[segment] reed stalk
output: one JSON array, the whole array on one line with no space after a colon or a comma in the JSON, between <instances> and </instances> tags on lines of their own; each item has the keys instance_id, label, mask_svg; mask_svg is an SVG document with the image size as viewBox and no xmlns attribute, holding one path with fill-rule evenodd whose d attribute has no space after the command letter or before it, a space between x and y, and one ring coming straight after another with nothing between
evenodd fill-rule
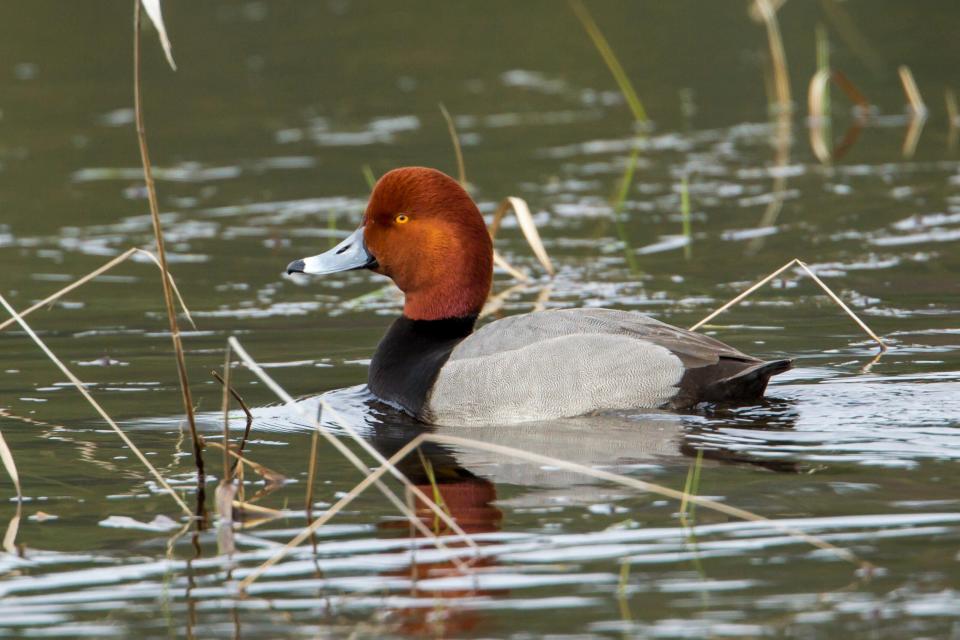
<instances>
[{"instance_id":1,"label":"reed stalk","mask_svg":"<svg viewBox=\"0 0 960 640\"><path fill-rule=\"evenodd\" d=\"M581 0L569 0L570 7L585 30L613 76L632 113L635 121L642 125L648 124L648 116L643 105L627 75L609 43L597 25L589 11Z\"/></svg>"},{"instance_id":2,"label":"reed stalk","mask_svg":"<svg viewBox=\"0 0 960 640\"><path fill-rule=\"evenodd\" d=\"M755 0L751 8L752 12L763 22L767 33L768 43L773 71L777 110L783 112L790 112L792 105L788 66L776 13L784 2L775 0Z\"/></svg>"},{"instance_id":3,"label":"reed stalk","mask_svg":"<svg viewBox=\"0 0 960 640\"><path fill-rule=\"evenodd\" d=\"M157 255L161 265L163 292L169 327L175 355L183 405L190 430L197 476L198 507L202 513L204 503L205 483L204 464L202 454L202 444L197 430L193 404L178 321L173 300L171 281L167 276L169 272L165 250L164 238L159 215L159 207L147 142L142 101L141 56L141 0L135 0L134 31L134 101L136 129L145 182L147 189L150 212L157 250Z\"/></svg>"}]
</instances>

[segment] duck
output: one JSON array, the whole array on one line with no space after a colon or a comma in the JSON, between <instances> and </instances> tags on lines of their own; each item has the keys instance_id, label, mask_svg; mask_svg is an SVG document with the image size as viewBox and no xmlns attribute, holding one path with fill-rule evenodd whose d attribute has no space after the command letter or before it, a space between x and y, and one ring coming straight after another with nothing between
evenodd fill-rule
<instances>
[{"instance_id":1,"label":"duck","mask_svg":"<svg viewBox=\"0 0 960 640\"><path fill-rule=\"evenodd\" d=\"M323 253L290 262L286 274L325 275L362 268L390 278L404 294L403 312L390 326L374 352L368 371L368 390L374 397L429 425L509 424L642 409L685 411L707 404L749 404L761 401L770 378L793 367L790 358L766 361L746 354L711 337L676 327L635 311L600 308L553 309L505 317L477 327L478 318L491 290L493 277L493 242L476 203L457 181L439 170L423 167L401 167L384 174L374 186L360 226L335 247Z\"/></svg>"}]
</instances>

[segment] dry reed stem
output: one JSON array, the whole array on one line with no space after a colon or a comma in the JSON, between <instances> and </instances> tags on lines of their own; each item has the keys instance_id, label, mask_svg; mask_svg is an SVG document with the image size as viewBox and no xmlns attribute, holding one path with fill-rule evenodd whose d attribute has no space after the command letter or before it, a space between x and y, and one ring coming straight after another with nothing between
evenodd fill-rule
<instances>
[{"instance_id":1,"label":"dry reed stem","mask_svg":"<svg viewBox=\"0 0 960 640\"><path fill-rule=\"evenodd\" d=\"M945 104L948 116L949 124L952 127L957 127L960 122L960 110L958 110L958 102L955 92L950 88L945 89Z\"/></svg>"},{"instance_id":2,"label":"dry reed stem","mask_svg":"<svg viewBox=\"0 0 960 640\"><path fill-rule=\"evenodd\" d=\"M569 5L585 30L613 76L631 111L636 122L643 124L648 123L648 116L630 80L608 42L584 4L579 0L569 0Z\"/></svg>"},{"instance_id":3,"label":"dry reed stem","mask_svg":"<svg viewBox=\"0 0 960 640\"><path fill-rule=\"evenodd\" d=\"M15 488L17 501L21 502L23 498L22 489L18 472L13 455L3 436L2 431L0 431L0 459Z\"/></svg>"},{"instance_id":4,"label":"dry reed stem","mask_svg":"<svg viewBox=\"0 0 960 640\"><path fill-rule=\"evenodd\" d=\"M305 541L321 527L334 517L373 484L375 483L395 465L424 441L425 434L420 434L409 442L356 485L349 492L328 508L325 512L274 554L259 566L238 584L238 588L242 593L255 581L290 552ZM413 513L408 505L405 509ZM413 518L419 520L414 513Z\"/></svg>"},{"instance_id":5,"label":"dry reed stem","mask_svg":"<svg viewBox=\"0 0 960 640\"><path fill-rule=\"evenodd\" d=\"M514 267L494 249L493 254L493 261L496 266L498 266L504 270L515 279L521 282L529 282L529 277L525 274Z\"/></svg>"},{"instance_id":6,"label":"dry reed stem","mask_svg":"<svg viewBox=\"0 0 960 640\"><path fill-rule=\"evenodd\" d=\"M121 263L137 253L145 255L153 261L158 268L162 269L155 255L149 252L135 247L129 249L96 269L19 313L23 317L46 306ZM197 327L173 279L172 275L168 274L175 294L184 314L193 327ZM15 320L11 318L0 323L0 332L13 324Z\"/></svg>"},{"instance_id":7,"label":"dry reed stem","mask_svg":"<svg viewBox=\"0 0 960 640\"><path fill-rule=\"evenodd\" d=\"M194 460L197 471L197 484L198 494L202 497L204 490L205 478L202 454L202 445L197 431L192 398L178 322L173 301L163 235L159 214L159 207L146 136L142 100L141 61L141 0L135 0L133 65L134 63L134 104L136 129L148 198L158 257L161 265L161 279L170 332L175 354L184 410L186 414L192 439Z\"/></svg>"},{"instance_id":8,"label":"dry reed stem","mask_svg":"<svg viewBox=\"0 0 960 640\"><path fill-rule=\"evenodd\" d=\"M284 517L288 514L284 511L258 505L252 502L243 502L234 500L232 505L236 508L267 515L274 519L277 518Z\"/></svg>"},{"instance_id":9,"label":"dry reed stem","mask_svg":"<svg viewBox=\"0 0 960 640\"><path fill-rule=\"evenodd\" d=\"M166 490L188 516L193 516L189 508L138 448L90 394L84 385L48 347L17 312L11 306L4 296L0 293L0 303L14 318L20 326L45 354L60 370L77 389L87 401L117 434L121 439L151 473L159 484Z\"/></svg>"},{"instance_id":10,"label":"dry reed stem","mask_svg":"<svg viewBox=\"0 0 960 640\"><path fill-rule=\"evenodd\" d=\"M250 356L235 337L231 335L228 339L228 344L254 374L290 408L294 410L300 417L306 420L352 464L365 475L371 473L366 465L345 445L335 436L322 429L318 419L308 415L284 389L264 371L260 365ZM475 551L479 548L469 535L447 514L435 504L403 474L395 468L391 468L390 473L407 487L431 509L458 537ZM321 398L319 407L331 413L333 418L359 446L381 464L386 464L386 458L359 435L353 427L334 408ZM415 517L407 512L402 502L387 486L377 481L377 488L407 517ZM421 533L425 531L440 548L446 547L439 539L429 533L428 529L424 528ZM416 524L422 525L417 518Z\"/></svg>"},{"instance_id":11,"label":"dry reed stem","mask_svg":"<svg viewBox=\"0 0 960 640\"><path fill-rule=\"evenodd\" d=\"M908 66L902 65L898 68L898 72L910 109L914 115L920 117L926 116L928 111L917 86L912 73Z\"/></svg>"},{"instance_id":12,"label":"dry reed stem","mask_svg":"<svg viewBox=\"0 0 960 640\"><path fill-rule=\"evenodd\" d=\"M464 159L458 133L453 120L445 105L441 102L439 107L445 120L454 150L455 154L458 172L458 181L465 190L467 188L467 184Z\"/></svg>"},{"instance_id":13,"label":"dry reed stem","mask_svg":"<svg viewBox=\"0 0 960 640\"><path fill-rule=\"evenodd\" d=\"M518 197L510 196L500 202L495 212L490 228L491 240L495 239L502 220L508 211L513 211L525 238L539 261L550 276L555 275L555 270L542 241L528 205L524 199Z\"/></svg>"},{"instance_id":14,"label":"dry reed stem","mask_svg":"<svg viewBox=\"0 0 960 640\"><path fill-rule=\"evenodd\" d=\"M220 485L229 484L232 473L232 466L230 463L230 457L231 451L229 437L229 398L231 363L231 350L225 349L224 375L222 385L222 397L221 401L223 417L223 477Z\"/></svg>"},{"instance_id":15,"label":"dry reed stem","mask_svg":"<svg viewBox=\"0 0 960 640\"><path fill-rule=\"evenodd\" d=\"M437 434L422 434L422 440L436 443L478 449L531 462L537 464L558 468L682 501L686 497L687 502L743 520L762 523L802 540L815 547L830 551L843 559L866 568L873 566L869 563L861 560L851 552L805 532L779 524L777 520L771 520L755 513L706 498L667 487L579 464L502 445L453 436Z\"/></svg>"},{"instance_id":16,"label":"dry reed stem","mask_svg":"<svg viewBox=\"0 0 960 640\"><path fill-rule=\"evenodd\" d=\"M18 554L15 542L17 536L22 515L22 501L18 500L16 504L16 509L14 515L9 522L0 546L4 550L12 555Z\"/></svg>"},{"instance_id":17,"label":"dry reed stem","mask_svg":"<svg viewBox=\"0 0 960 640\"><path fill-rule=\"evenodd\" d=\"M791 96L788 67L781 34L776 16L777 9L784 3L770 0L755 0L752 7L765 25L773 68L778 108L782 111L791 111Z\"/></svg>"},{"instance_id":18,"label":"dry reed stem","mask_svg":"<svg viewBox=\"0 0 960 640\"><path fill-rule=\"evenodd\" d=\"M831 151L826 138L826 129L827 117L824 112L826 100L826 96L831 74L828 69L821 69L812 76L808 88L808 110L810 122L810 144L815 155L821 163L828 164L831 159Z\"/></svg>"},{"instance_id":19,"label":"dry reed stem","mask_svg":"<svg viewBox=\"0 0 960 640\"><path fill-rule=\"evenodd\" d=\"M288 479L282 474L272 470L261 464L254 461L242 454L220 443L217 442L207 441L206 446L221 449L224 453L225 457L229 455L242 464L246 464L265 480L269 484L283 484Z\"/></svg>"},{"instance_id":20,"label":"dry reed stem","mask_svg":"<svg viewBox=\"0 0 960 640\"><path fill-rule=\"evenodd\" d=\"M866 325L801 259L795 258L753 285L732 299L689 328L690 331L694 331L725 311L738 303L755 291L775 278L788 269L796 265L809 275L834 302L848 315L879 345L881 352L885 352L888 348L881 338Z\"/></svg>"},{"instance_id":21,"label":"dry reed stem","mask_svg":"<svg viewBox=\"0 0 960 640\"><path fill-rule=\"evenodd\" d=\"M926 115L913 115L909 121L902 146L902 154L904 158L909 159L914 156L920 138L926 121Z\"/></svg>"},{"instance_id":22,"label":"dry reed stem","mask_svg":"<svg viewBox=\"0 0 960 640\"><path fill-rule=\"evenodd\" d=\"M311 514L313 509L313 501L314 487L317 465L319 442L319 433L314 429L311 439L311 447L310 456L308 462L308 470L307 485L305 495L305 510L307 514Z\"/></svg>"}]
</instances>

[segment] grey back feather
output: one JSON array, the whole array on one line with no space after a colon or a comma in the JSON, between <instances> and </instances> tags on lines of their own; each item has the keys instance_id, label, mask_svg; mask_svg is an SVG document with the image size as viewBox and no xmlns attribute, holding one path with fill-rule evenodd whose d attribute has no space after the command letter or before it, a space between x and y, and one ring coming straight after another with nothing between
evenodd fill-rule
<instances>
[{"instance_id":1,"label":"grey back feather","mask_svg":"<svg viewBox=\"0 0 960 640\"><path fill-rule=\"evenodd\" d=\"M686 368L696 368L716 364L721 357L747 362L760 361L708 336L672 326L640 313L600 308L594 309L579 309L554 310L511 316L483 326L458 345L450 355L451 360L480 357L522 348L539 341L565 336L592 334L621 335L649 342L664 347L679 358Z\"/></svg>"}]
</instances>

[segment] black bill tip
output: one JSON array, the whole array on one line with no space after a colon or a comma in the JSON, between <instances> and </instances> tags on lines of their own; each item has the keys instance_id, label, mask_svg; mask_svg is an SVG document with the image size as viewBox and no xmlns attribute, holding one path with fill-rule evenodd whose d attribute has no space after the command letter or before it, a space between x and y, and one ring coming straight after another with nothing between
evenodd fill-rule
<instances>
[{"instance_id":1,"label":"black bill tip","mask_svg":"<svg viewBox=\"0 0 960 640\"><path fill-rule=\"evenodd\" d=\"M305 264L304 260L300 259L292 262L287 266L286 271L287 274L304 273L305 268Z\"/></svg>"}]
</instances>

